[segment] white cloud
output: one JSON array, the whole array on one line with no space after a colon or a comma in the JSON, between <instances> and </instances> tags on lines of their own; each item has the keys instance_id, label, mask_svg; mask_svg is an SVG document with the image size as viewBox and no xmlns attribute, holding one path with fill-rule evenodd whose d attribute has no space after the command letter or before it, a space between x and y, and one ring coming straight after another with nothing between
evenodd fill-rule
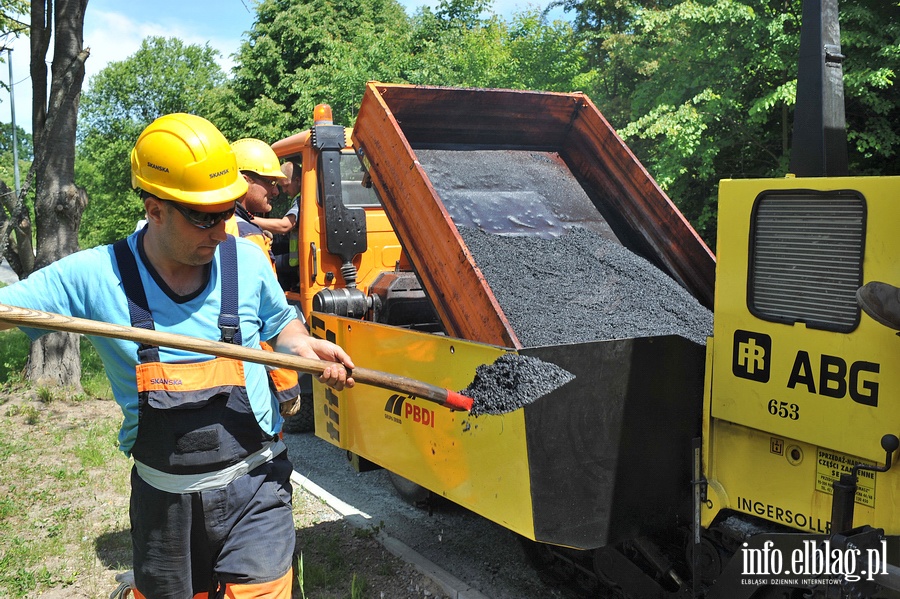
<instances>
[{"instance_id":1,"label":"white cloud","mask_svg":"<svg viewBox=\"0 0 900 599\"><path fill-rule=\"evenodd\" d=\"M168 22L150 22L143 20L136 20L121 13L111 12L94 12L90 22L85 24L84 47L90 47L92 53L86 64L86 82L110 62L123 60L136 52L140 47L142 39L152 36L158 36L181 39L185 44L208 45L220 52L219 64L228 73L234 64L231 55L237 51L241 39L234 38L230 39L203 35L196 29L176 20Z\"/></svg>"}]
</instances>

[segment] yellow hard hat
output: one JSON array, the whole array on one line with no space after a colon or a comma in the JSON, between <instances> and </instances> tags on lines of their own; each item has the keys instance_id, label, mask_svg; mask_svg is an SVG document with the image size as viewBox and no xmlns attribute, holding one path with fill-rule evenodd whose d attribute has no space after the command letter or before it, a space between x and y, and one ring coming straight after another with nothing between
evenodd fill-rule
<instances>
[{"instance_id":1,"label":"yellow hard hat","mask_svg":"<svg viewBox=\"0 0 900 599\"><path fill-rule=\"evenodd\" d=\"M286 178L281 170L278 158L272 148L262 140L251 138L244 138L231 143L236 156L239 171L250 171L262 176L280 178Z\"/></svg>"},{"instance_id":2,"label":"yellow hard hat","mask_svg":"<svg viewBox=\"0 0 900 599\"><path fill-rule=\"evenodd\" d=\"M240 175L234 153L225 137L212 123L201 117L184 113L172 113L158 118L145 128L139 137L131 154L132 186L164 200L172 200L187 204L204 205L220 204L235 200L245 194L248 188L247 182Z\"/></svg>"}]
</instances>

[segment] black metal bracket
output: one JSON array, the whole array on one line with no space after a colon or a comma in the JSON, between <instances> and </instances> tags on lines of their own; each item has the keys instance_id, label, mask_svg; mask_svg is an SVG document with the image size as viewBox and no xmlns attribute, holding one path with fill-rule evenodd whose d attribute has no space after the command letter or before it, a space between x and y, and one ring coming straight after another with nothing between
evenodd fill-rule
<instances>
[{"instance_id":1,"label":"black metal bracket","mask_svg":"<svg viewBox=\"0 0 900 599\"><path fill-rule=\"evenodd\" d=\"M319 202L323 207L327 251L340 258L345 265L350 264L355 256L367 250L367 232L365 212L362 208L348 208L343 203L341 173L341 152L345 145L345 128L337 125L317 125L312 132L312 145L319 150L318 166ZM351 279L345 281L349 287L355 286L355 268Z\"/></svg>"},{"instance_id":2,"label":"black metal bracket","mask_svg":"<svg viewBox=\"0 0 900 599\"><path fill-rule=\"evenodd\" d=\"M840 478L833 482L831 526L832 533L842 533L852 528L858 477L858 471L863 470L878 472L886 472L892 467L892 455L900 446L900 438L892 434L885 434L881 440L881 445L886 453L884 466L870 465L860 463L853 466L850 474L842 474Z\"/></svg>"}]
</instances>

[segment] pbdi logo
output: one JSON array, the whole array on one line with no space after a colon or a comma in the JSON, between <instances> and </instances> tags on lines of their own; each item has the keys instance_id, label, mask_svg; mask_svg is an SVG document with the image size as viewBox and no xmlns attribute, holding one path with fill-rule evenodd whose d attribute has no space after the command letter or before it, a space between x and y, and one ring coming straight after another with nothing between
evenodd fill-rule
<instances>
[{"instance_id":1,"label":"pbdi logo","mask_svg":"<svg viewBox=\"0 0 900 599\"><path fill-rule=\"evenodd\" d=\"M772 342L770 337L764 334L741 330L736 330L734 334L732 371L735 376L764 383L769 381L770 374L771 354Z\"/></svg>"},{"instance_id":2,"label":"pbdi logo","mask_svg":"<svg viewBox=\"0 0 900 599\"><path fill-rule=\"evenodd\" d=\"M400 417L402 413L402 409L407 397L399 394L392 394L389 398L385 406L385 418L399 424L403 422Z\"/></svg>"},{"instance_id":3,"label":"pbdi logo","mask_svg":"<svg viewBox=\"0 0 900 599\"><path fill-rule=\"evenodd\" d=\"M414 403L407 401L413 397L395 394L390 396L385 406L385 418L401 425L403 419L410 420L415 423L434 428L435 419L435 415L434 411L419 406Z\"/></svg>"}]
</instances>

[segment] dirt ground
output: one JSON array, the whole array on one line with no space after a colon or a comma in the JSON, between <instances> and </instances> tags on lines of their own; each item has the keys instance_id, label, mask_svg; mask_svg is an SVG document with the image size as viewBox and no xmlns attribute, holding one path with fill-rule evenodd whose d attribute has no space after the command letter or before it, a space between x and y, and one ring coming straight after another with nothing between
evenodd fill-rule
<instances>
[{"instance_id":1,"label":"dirt ground","mask_svg":"<svg viewBox=\"0 0 900 599\"><path fill-rule=\"evenodd\" d=\"M115 574L131 569L128 517L128 474L131 464L115 447L115 437L121 416L118 406L110 400L82 399L78 401L41 397L33 391L0 391L0 457L6 465L0 476L0 520L0 567L17 574L0 578L0 596L18 597L106 599L116 587ZM296 567L293 598L326 599L400 599L442 596L440 588L410 565L389 554L375 538L376 530L363 530L350 525L320 499L299 488L294 491L294 506L297 540L297 566L302 555L302 575Z\"/></svg>"}]
</instances>

